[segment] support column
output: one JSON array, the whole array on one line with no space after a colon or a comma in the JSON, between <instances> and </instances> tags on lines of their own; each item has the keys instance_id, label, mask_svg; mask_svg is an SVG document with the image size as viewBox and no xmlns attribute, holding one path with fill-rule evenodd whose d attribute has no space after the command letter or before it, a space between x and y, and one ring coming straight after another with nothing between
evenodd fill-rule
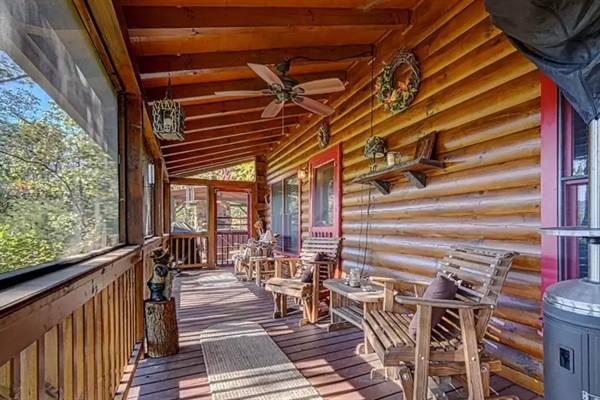
<instances>
[{"instance_id":1,"label":"support column","mask_svg":"<svg viewBox=\"0 0 600 400\"><path fill-rule=\"evenodd\" d=\"M596 119L591 121L588 127L588 135L589 151L588 166L589 182L588 186L589 194L589 222L591 230L600 230L600 124L600 120ZM589 244L588 278L591 281L600 283L600 238L591 238Z\"/></svg>"},{"instance_id":2,"label":"support column","mask_svg":"<svg viewBox=\"0 0 600 400\"><path fill-rule=\"evenodd\" d=\"M141 97L128 94L126 98L126 140L125 144L126 158L126 179L125 183L126 205L126 243L132 245L144 245L143 209L143 177L142 173L143 165L142 159L143 143L143 135L142 131L143 125L142 102Z\"/></svg>"}]
</instances>

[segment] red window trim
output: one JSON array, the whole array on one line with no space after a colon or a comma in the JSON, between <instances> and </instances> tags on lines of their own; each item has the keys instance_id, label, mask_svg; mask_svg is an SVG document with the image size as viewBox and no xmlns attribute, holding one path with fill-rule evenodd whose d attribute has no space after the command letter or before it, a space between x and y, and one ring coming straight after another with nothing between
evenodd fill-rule
<instances>
[{"instance_id":1,"label":"red window trim","mask_svg":"<svg viewBox=\"0 0 600 400\"><path fill-rule=\"evenodd\" d=\"M276 254L287 256L297 256L300 252L302 244L302 222L301 218L302 208L302 182L298 177L298 247L295 252L289 252L279 251L275 250ZM271 196L271 213L273 212L272 208L273 200L272 194L273 192L272 187L276 184L282 184L282 190L285 188L284 181L298 174L298 170L296 169L283 174L279 177L268 182L270 192ZM285 206L285 203L282 198L282 213ZM283 240L283 231L282 233L281 240ZM271 219L271 227L272 225L272 217ZM274 234L278 232L273 231ZM282 223L283 225L283 218Z\"/></svg>"},{"instance_id":2,"label":"red window trim","mask_svg":"<svg viewBox=\"0 0 600 400\"><path fill-rule=\"evenodd\" d=\"M541 74L541 97L540 101L541 119L541 201L541 227L559 227L558 206L559 156L559 93L556 84L545 75ZM542 289L542 295L548 286L558 282L558 257L559 241L557 236L541 235L541 267Z\"/></svg>"},{"instance_id":3,"label":"red window trim","mask_svg":"<svg viewBox=\"0 0 600 400\"><path fill-rule=\"evenodd\" d=\"M310 177L309 192L309 230L314 226L313 222L314 218L313 207L313 183L314 171L319 167L332 161L336 162L334 172L337 183L334 188L334 196L335 200L334 205L334 235L341 238L342 230L342 220L341 216L342 206L342 150L341 143L340 143L312 157L309 162L309 173Z\"/></svg>"}]
</instances>

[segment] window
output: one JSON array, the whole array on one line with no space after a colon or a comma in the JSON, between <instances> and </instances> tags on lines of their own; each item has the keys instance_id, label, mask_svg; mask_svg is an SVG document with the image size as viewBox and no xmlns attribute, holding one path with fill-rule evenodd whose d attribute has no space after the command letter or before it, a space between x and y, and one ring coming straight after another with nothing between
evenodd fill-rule
<instances>
[{"instance_id":1,"label":"window","mask_svg":"<svg viewBox=\"0 0 600 400\"><path fill-rule=\"evenodd\" d=\"M152 159L148 153L144 151L143 185L144 186L143 199L143 207L144 229L145 237L150 237L154 235L155 196L155 177L154 164Z\"/></svg>"},{"instance_id":2,"label":"window","mask_svg":"<svg viewBox=\"0 0 600 400\"><path fill-rule=\"evenodd\" d=\"M570 227L581 226L588 226L588 135L587 126L564 97L560 96L559 111L562 117L562 126L559 126L559 140L562 158L558 164L559 172L559 220L562 225ZM584 238L560 238L560 247L559 251L560 257L560 279L567 279L587 277L588 244Z\"/></svg>"},{"instance_id":3,"label":"window","mask_svg":"<svg viewBox=\"0 0 600 400\"><path fill-rule=\"evenodd\" d=\"M313 225L316 227L332 227L334 224L334 204L335 200L334 185L334 162L332 161L324 165L315 169L314 174L313 191L314 189L313 204Z\"/></svg>"},{"instance_id":4,"label":"window","mask_svg":"<svg viewBox=\"0 0 600 400\"><path fill-rule=\"evenodd\" d=\"M176 185L171 185L171 229L171 233L175 234L198 233L204 233L208 231L208 188L204 186Z\"/></svg>"},{"instance_id":5,"label":"window","mask_svg":"<svg viewBox=\"0 0 600 400\"><path fill-rule=\"evenodd\" d=\"M300 213L299 201L300 197L298 176L294 176L288 178L276 183L271 186L271 228L273 232L281 235L276 248L279 251L287 253L298 253L300 245Z\"/></svg>"},{"instance_id":6,"label":"window","mask_svg":"<svg viewBox=\"0 0 600 400\"><path fill-rule=\"evenodd\" d=\"M51 5L41 0L7 1L0 3L0 14L3 26L0 32L0 273L69 257L116 245L119 241L118 106L117 96L71 1L53 1Z\"/></svg>"}]
</instances>

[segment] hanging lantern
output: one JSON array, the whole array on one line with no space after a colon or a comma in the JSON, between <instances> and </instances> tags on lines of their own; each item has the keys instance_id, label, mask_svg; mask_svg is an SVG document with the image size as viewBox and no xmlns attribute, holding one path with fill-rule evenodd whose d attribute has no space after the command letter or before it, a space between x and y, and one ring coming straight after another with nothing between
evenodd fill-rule
<instances>
[{"instance_id":1,"label":"hanging lantern","mask_svg":"<svg viewBox=\"0 0 600 400\"><path fill-rule=\"evenodd\" d=\"M371 171L376 171L376 159L385 157L386 151L385 143L382 137L373 136L369 138L366 142L364 149L364 156L372 160L371 165Z\"/></svg>"},{"instance_id":2,"label":"hanging lantern","mask_svg":"<svg viewBox=\"0 0 600 400\"><path fill-rule=\"evenodd\" d=\"M153 104L152 112L153 116L153 130L156 136L163 140L175 140L182 141L185 137L184 130L185 128L184 123L185 117L183 107L176 101L171 98L171 81L169 76L168 88L164 99L156 101Z\"/></svg>"}]
</instances>

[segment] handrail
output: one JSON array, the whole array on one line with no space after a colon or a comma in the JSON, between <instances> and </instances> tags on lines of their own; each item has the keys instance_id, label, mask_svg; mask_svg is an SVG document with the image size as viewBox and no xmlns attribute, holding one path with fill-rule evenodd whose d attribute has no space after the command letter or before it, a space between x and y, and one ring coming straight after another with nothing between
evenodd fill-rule
<instances>
[{"instance_id":1,"label":"handrail","mask_svg":"<svg viewBox=\"0 0 600 400\"><path fill-rule=\"evenodd\" d=\"M134 350L139 356L141 347L137 345L143 337L143 259L146 246L129 246L23 283L0 293L0 343L8 344L0 347L0 397L11 399L49 397L69 399L76 398L111 398L117 393L125 369ZM154 248L160 240L150 242Z\"/></svg>"}]
</instances>

